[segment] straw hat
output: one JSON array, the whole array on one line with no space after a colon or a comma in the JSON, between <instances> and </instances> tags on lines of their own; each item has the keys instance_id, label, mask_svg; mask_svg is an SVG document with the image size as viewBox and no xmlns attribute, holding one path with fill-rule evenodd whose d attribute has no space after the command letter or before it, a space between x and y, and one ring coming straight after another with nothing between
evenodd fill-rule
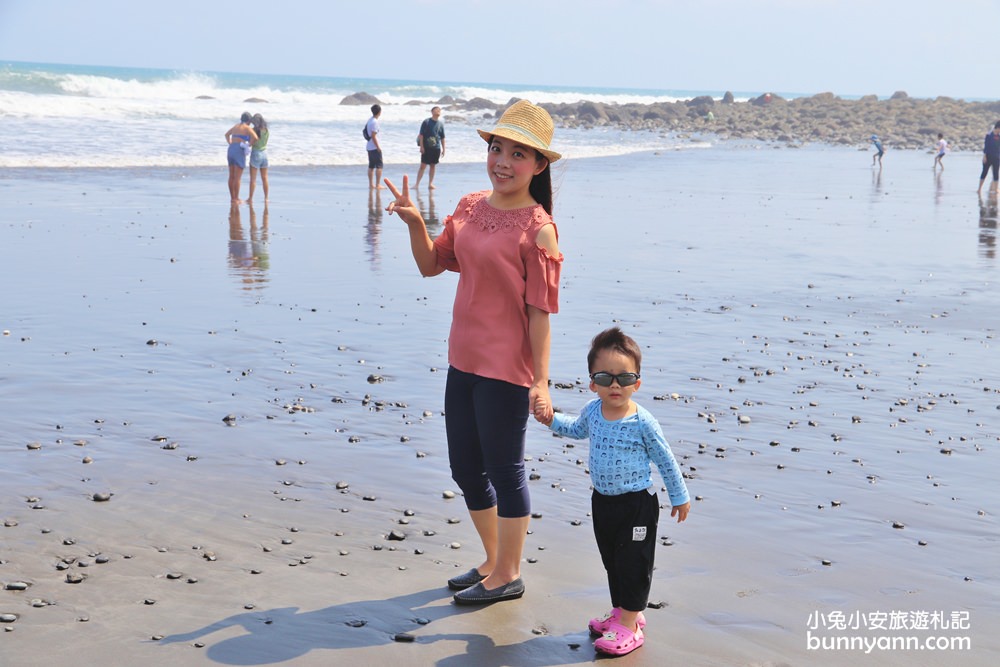
<instances>
[{"instance_id":1,"label":"straw hat","mask_svg":"<svg viewBox=\"0 0 1000 667\"><path fill-rule=\"evenodd\" d=\"M492 130L477 129L481 137L489 143L494 136L510 139L538 151L551 163L561 158L560 154L549 149L554 130L552 118L546 110L525 100L519 100L506 109Z\"/></svg>"}]
</instances>

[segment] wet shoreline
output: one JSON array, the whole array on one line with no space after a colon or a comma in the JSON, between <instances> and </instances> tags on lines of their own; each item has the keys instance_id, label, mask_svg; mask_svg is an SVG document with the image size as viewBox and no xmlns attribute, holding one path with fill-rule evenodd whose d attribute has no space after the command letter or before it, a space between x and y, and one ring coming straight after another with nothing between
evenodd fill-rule
<instances>
[{"instance_id":1,"label":"wet shoreline","mask_svg":"<svg viewBox=\"0 0 1000 667\"><path fill-rule=\"evenodd\" d=\"M442 410L447 328L455 277L418 278L399 221L384 214L385 194L369 196L363 170L348 168L272 174L272 202L229 213L223 171L167 179L161 174L78 174L71 182L2 180L11 221L0 226L0 255L19 286L1 296L0 372L7 429L0 446L4 468L0 581L28 583L27 590L0 590L0 613L17 615L2 636L4 656L23 665L124 660L146 664L327 664L334 662L561 665L593 662L585 621L607 606L604 576L590 530L585 447L529 428L534 519L522 569L529 590L520 602L469 611L454 608L443 582L479 557L471 524L447 472ZM996 530L1000 386L988 373L999 328L994 205L976 200L976 156L955 156L939 179L923 154L891 154L881 172L870 171L868 156L849 149L680 151L574 162L558 173L555 215L566 260L560 314L553 318L552 380L554 404L572 413L590 397L582 380L587 340L611 322L625 327L644 347L644 382L636 398L659 418L697 498L687 524L661 523L652 608L642 659L715 666L811 662L804 631L813 611L969 611L973 651L935 653L936 665L988 665L1000 651L989 630L1000 616L992 559ZM425 190L417 204L439 222L465 192L486 186L480 167L443 165L432 201ZM879 653L880 665L920 665L921 653ZM826 652L822 664L856 664L856 653Z\"/></svg>"}]
</instances>

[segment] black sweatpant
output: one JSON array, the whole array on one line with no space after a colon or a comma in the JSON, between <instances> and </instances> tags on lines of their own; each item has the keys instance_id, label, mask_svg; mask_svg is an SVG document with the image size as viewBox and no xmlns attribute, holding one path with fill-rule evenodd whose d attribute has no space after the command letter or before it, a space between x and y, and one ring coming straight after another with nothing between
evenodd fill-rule
<instances>
[{"instance_id":1,"label":"black sweatpant","mask_svg":"<svg viewBox=\"0 0 1000 667\"><path fill-rule=\"evenodd\" d=\"M645 490L614 496L607 496L594 491L592 495L592 509L594 533L607 575L612 605L630 611L642 611L647 605L653 572L659 507L657 496Z\"/></svg>"}]
</instances>

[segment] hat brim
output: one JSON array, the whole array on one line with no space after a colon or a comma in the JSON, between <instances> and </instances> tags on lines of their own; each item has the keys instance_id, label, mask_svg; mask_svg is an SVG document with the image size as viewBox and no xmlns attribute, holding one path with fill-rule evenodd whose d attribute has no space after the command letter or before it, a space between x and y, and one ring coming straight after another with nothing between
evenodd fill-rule
<instances>
[{"instance_id":1,"label":"hat brim","mask_svg":"<svg viewBox=\"0 0 1000 667\"><path fill-rule=\"evenodd\" d=\"M562 157L560 153L539 147L536 142L527 135L508 128L499 128L491 130L478 129L477 131L482 138L487 142L491 142L493 137L497 136L509 139L532 149L543 155L550 163L557 161Z\"/></svg>"}]
</instances>

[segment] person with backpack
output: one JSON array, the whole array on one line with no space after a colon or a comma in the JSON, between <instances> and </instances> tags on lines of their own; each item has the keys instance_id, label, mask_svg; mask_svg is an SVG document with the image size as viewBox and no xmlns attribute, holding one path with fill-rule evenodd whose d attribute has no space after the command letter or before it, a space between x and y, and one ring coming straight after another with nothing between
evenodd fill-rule
<instances>
[{"instance_id":1,"label":"person with backpack","mask_svg":"<svg viewBox=\"0 0 1000 667\"><path fill-rule=\"evenodd\" d=\"M372 116L367 122L363 130L363 136L367 140L368 166L369 189L383 189L382 182L383 159L379 136L380 128L379 119L382 110L380 104L372 104L371 109Z\"/></svg>"},{"instance_id":2,"label":"person with backpack","mask_svg":"<svg viewBox=\"0 0 1000 667\"><path fill-rule=\"evenodd\" d=\"M431 117L424 120L421 125L417 140L421 156L421 162L414 187L418 189L426 167L430 166L428 189L435 189L433 183L436 167L440 159L445 153L445 136L444 123L440 120L441 109L438 105L431 109Z\"/></svg>"}]
</instances>

